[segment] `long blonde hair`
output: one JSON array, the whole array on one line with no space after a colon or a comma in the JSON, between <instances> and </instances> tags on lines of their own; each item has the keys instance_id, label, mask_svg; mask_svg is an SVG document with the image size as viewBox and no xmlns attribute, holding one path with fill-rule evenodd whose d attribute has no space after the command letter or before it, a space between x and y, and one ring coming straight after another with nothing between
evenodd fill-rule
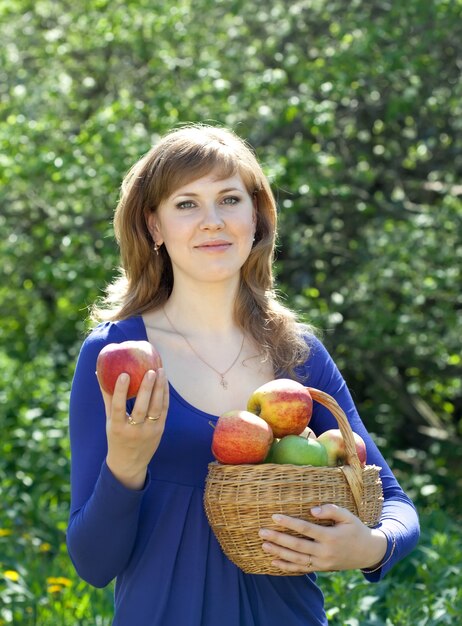
<instances>
[{"instance_id":1,"label":"long blonde hair","mask_svg":"<svg viewBox=\"0 0 462 626\"><path fill-rule=\"evenodd\" d=\"M256 229L254 245L241 270L241 280L235 303L234 315L237 324L252 337L261 348L263 357L271 360L274 369L290 372L308 356L308 347L294 313L281 303L274 292L273 262L277 229L277 213L275 200L270 185L249 145L229 129L200 124L184 126L169 132L130 169L123 181L120 198L114 214L114 231L119 246L121 259L120 275L108 286L105 300L92 308L92 321L124 319L163 306L168 299L173 287L173 272L169 256L164 245L155 253L152 238L147 226L147 218L177 187L198 179L214 170L225 179L239 173L256 206Z\"/></svg>"}]
</instances>

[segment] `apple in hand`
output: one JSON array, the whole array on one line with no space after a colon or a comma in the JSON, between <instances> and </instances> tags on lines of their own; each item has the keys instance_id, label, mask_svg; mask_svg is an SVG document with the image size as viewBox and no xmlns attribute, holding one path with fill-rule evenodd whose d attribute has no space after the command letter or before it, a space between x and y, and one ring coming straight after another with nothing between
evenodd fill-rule
<instances>
[{"instance_id":1,"label":"apple in hand","mask_svg":"<svg viewBox=\"0 0 462 626\"><path fill-rule=\"evenodd\" d=\"M264 461L267 456L273 440L273 432L267 422L254 414L244 410L232 410L220 415L215 426L212 441L212 452L217 461L224 464L256 464Z\"/></svg>"},{"instance_id":2,"label":"apple in hand","mask_svg":"<svg viewBox=\"0 0 462 626\"><path fill-rule=\"evenodd\" d=\"M96 366L96 371L101 387L108 393L112 395L114 391L115 384L120 374L127 373L130 377L130 382L127 394L127 398L132 398L136 396L144 376L148 370L156 370L162 366L160 355L150 342L142 340L131 340L118 343L111 343L102 348L98 356Z\"/></svg>"},{"instance_id":3,"label":"apple in hand","mask_svg":"<svg viewBox=\"0 0 462 626\"><path fill-rule=\"evenodd\" d=\"M306 387L296 381L289 379L276 379L263 384L252 393L248 401L247 410L264 419L271 427L276 438L280 438L291 434L298 435L305 429L311 418L313 406L311 395Z\"/></svg>"},{"instance_id":4,"label":"apple in hand","mask_svg":"<svg viewBox=\"0 0 462 626\"><path fill-rule=\"evenodd\" d=\"M312 438L308 438L298 435L289 435L280 439L276 444L272 452L272 463L301 465L322 466L327 466L328 463L327 452L323 445L319 441Z\"/></svg>"},{"instance_id":5,"label":"apple in hand","mask_svg":"<svg viewBox=\"0 0 462 626\"><path fill-rule=\"evenodd\" d=\"M317 441L321 442L327 451L328 461L328 465L331 466L343 465L347 461L346 456L345 443L340 429L331 429L324 432L317 437ZM353 432L357 454L362 467L366 464L366 446L364 441L360 435Z\"/></svg>"}]
</instances>

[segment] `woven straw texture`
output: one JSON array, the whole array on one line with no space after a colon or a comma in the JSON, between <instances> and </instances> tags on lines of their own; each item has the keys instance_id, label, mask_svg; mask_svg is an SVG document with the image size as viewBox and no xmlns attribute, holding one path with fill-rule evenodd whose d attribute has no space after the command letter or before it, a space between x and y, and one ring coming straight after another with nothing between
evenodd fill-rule
<instances>
[{"instance_id":1,"label":"woven straw texture","mask_svg":"<svg viewBox=\"0 0 462 626\"><path fill-rule=\"evenodd\" d=\"M325 503L333 503L345 508L357 515L367 526L374 526L379 522L383 500L382 487L379 474L380 468L372 465L360 466L350 425L342 410L331 396L313 388L308 388L313 398L329 408L337 420L345 441L348 463L339 467L321 467L274 464L246 465L224 465L214 462L209 464L204 497L204 505L208 520L226 556L246 573L280 575L291 575L271 565L272 556L264 553L258 531L262 528L279 528L272 520L272 514L281 513L327 526L328 521L314 519L309 510L314 506Z\"/></svg>"}]
</instances>

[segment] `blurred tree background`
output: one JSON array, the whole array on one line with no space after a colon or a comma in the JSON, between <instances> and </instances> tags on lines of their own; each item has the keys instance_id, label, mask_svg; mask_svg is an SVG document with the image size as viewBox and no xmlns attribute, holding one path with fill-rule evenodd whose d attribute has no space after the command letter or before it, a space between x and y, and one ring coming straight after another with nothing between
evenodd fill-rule
<instances>
[{"instance_id":1,"label":"blurred tree background","mask_svg":"<svg viewBox=\"0 0 462 626\"><path fill-rule=\"evenodd\" d=\"M277 261L278 287L302 317L322 330L325 343L343 370L362 416L421 513L423 536L419 548L378 586L367 585L357 572L323 575L327 606L333 625L456 624L462 612L461 548L462 328L462 97L461 82L462 0L253 0L155 0L0 0L0 401L2 421L0 448L0 624L110 624L111 589L94 591L77 579L67 558L64 541L69 500L68 396L75 362L86 328L87 308L113 276L118 263L111 222L122 176L167 128L189 121L210 122L229 126L253 145L272 183L281 213ZM410 590L408 608L402 606L403 586Z\"/></svg>"}]
</instances>

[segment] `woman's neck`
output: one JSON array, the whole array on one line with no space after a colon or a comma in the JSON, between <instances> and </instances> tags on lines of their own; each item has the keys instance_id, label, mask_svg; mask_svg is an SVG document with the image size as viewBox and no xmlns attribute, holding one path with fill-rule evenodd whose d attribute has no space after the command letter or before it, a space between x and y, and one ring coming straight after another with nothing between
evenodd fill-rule
<instances>
[{"instance_id":1,"label":"woman's neck","mask_svg":"<svg viewBox=\"0 0 462 626\"><path fill-rule=\"evenodd\" d=\"M236 295L236 290L214 288L196 293L189 291L174 290L164 306L165 311L173 323L184 332L196 333L198 329L206 329L210 333L225 333L236 329L234 317L234 306Z\"/></svg>"}]
</instances>

